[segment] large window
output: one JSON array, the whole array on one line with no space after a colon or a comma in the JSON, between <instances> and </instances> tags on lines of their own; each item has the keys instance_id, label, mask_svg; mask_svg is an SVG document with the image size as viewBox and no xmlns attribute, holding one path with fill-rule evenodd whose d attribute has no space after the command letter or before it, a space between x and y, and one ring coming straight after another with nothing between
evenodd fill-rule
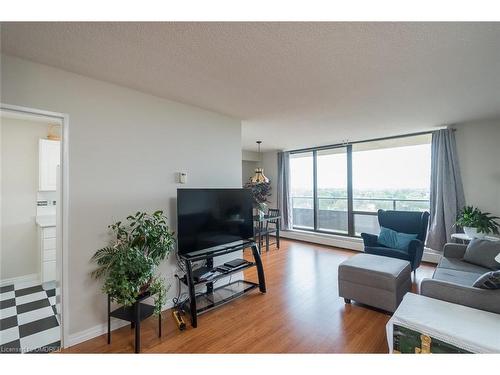
<instances>
[{"instance_id":1,"label":"large window","mask_svg":"<svg viewBox=\"0 0 500 375\"><path fill-rule=\"evenodd\" d=\"M318 208L317 217L317 227L320 231L348 234L348 230L347 169L347 158L346 147L317 151L317 204Z\"/></svg>"},{"instance_id":2,"label":"large window","mask_svg":"<svg viewBox=\"0 0 500 375\"><path fill-rule=\"evenodd\" d=\"M345 146L319 149L303 152L292 153L290 162L291 188L293 211L293 228L356 236L363 232L378 233L379 229L377 218L377 209L421 211L429 210L430 164L430 134L356 143Z\"/></svg>"}]
</instances>

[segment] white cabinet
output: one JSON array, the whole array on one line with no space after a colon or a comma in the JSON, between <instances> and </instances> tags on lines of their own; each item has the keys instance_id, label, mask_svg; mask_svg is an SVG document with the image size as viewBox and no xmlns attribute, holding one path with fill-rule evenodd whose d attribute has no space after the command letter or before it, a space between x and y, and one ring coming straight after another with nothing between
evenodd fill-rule
<instances>
[{"instance_id":1,"label":"white cabinet","mask_svg":"<svg viewBox=\"0 0 500 375\"><path fill-rule=\"evenodd\" d=\"M57 181L57 167L60 163L60 141L44 139L39 139L39 191L56 191Z\"/></svg>"},{"instance_id":2,"label":"white cabinet","mask_svg":"<svg viewBox=\"0 0 500 375\"><path fill-rule=\"evenodd\" d=\"M39 240L41 267L41 279L42 283L56 280L56 227L41 227L39 231Z\"/></svg>"}]
</instances>

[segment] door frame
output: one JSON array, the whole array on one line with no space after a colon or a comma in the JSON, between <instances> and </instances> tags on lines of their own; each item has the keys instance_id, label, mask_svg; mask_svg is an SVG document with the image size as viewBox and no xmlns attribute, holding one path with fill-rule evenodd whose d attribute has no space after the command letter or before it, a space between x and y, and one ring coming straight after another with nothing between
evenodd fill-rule
<instances>
[{"instance_id":1,"label":"door frame","mask_svg":"<svg viewBox=\"0 0 500 375\"><path fill-rule=\"evenodd\" d=\"M61 348L65 348L69 341L69 306L68 302L69 290L68 279L69 229L69 147L69 115L67 114L49 111L4 103L0 103L0 110L8 112L45 117L61 121L61 158L60 162L61 180L61 203L59 201L61 213L61 223L57 223L58 227L56 233L56 246L61 246L61 272L58 276L60 280L60 295L61 313L60 318L61 322Z\"/></svg>"}]
</instances>

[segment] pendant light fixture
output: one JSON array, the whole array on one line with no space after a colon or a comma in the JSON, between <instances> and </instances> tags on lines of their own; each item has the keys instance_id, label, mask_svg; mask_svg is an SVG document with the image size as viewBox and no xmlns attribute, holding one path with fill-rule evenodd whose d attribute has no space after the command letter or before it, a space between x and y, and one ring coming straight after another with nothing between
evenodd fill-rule
<instances>
[{"instance_id":1,"label":"pendant light fixture","mask_svg":"<svg viewBox=\"0 0 500 375\"><path fill-rule=\"evenodd\" d=\"M255 171L255 175L251 178L251 182L254 184L269 183L269 179L264 175L264 169L262 168L256 168ZM258 146L259 162L262 162L261 153L261 149L260 149L262 141L256 141L256 142Z\"/></svg>"}]
</instances>

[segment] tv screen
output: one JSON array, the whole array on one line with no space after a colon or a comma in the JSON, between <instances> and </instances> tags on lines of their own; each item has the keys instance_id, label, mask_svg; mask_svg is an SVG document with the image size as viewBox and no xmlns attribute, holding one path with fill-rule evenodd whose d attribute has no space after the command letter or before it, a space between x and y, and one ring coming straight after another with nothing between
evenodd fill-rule
<instances>
[{"instance_id":1,"label":"tv screen","mask_svg":"<svg viewBox=\"0 0 500 375\"><path fill-rule=\"evenodd\" d=\"M178 253L183 254L204 250L210 251L211 248L235 242L248 240L253 237L253 201L251 189L177 189L178 239Z\"/></svg>"}]
</instances>

